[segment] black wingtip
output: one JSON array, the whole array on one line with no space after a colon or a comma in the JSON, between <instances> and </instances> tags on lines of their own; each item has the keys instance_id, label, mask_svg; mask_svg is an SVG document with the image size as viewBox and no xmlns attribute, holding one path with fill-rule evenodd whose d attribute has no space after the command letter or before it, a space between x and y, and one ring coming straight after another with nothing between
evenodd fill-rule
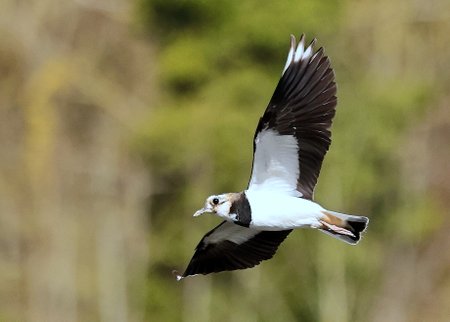
<instances>
[{"instance_id":1,"label":"black wingtip","mask_svg":"<svg viewBox=\"0 0 450 322\"><path fill-rule=\"evenodd\" d=\"M313 58L314 58L320 55L323 56L324 54L324 49L325 48L321 47L317 50L316 51L314 55L313 54Z\"/></svg>"}]
</instances>

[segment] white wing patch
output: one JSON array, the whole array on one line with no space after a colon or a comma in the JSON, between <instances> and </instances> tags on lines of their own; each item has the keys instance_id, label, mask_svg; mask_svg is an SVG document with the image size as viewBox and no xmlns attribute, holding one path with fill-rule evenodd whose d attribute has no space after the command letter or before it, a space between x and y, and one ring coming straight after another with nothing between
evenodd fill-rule
<instances>
[{"instance_id":1,"label":"white wing patch","mask_svg":"<svg viewBox=\"0 0 450 322\"><path fill-rule=\"evenodd\" d=\"M301 197L301 193L297 191L297 180L300 174L298 155L299 148L298 143L295 137L291 135L280 135L275 131L271 129L265 129L258 134L255 140L256 147L254 157L252 174L248 190L259 190L279 192L296 197Z\"/></svg>"},{"instance_id":2,"label":"white wing patch","mask_svg":"<svg viewBox=\"0 0 450 322\"><path fill-rule=\"evenodd\" d=\"M216 243L227 240L235 243L239 245L249 240L261 232L261 231L240 226L230 222L226 222L218 228L210 235L204 238L204 242L207 244Z\"/></svg>"}]
</instances>

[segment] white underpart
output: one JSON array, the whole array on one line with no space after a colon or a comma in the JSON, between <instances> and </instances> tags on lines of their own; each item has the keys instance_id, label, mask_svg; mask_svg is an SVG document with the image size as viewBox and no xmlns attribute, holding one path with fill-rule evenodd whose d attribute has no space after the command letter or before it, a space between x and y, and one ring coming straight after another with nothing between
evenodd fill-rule
<instances>
[{"instance_id":1,"label":"white underpart","mask_svg":"<svg viewBox=\"0 0 450 322\"><path fill-rule=\"evenodd\" d=\"M302 198L298 198L277 193L262 191L250 191L246 190L246 196L249 201L252 213L252 220L250 224L250 228L265 230L281 230L299 228L317 228L321 226L320 219L323 218L325 209L316 203Z\"/></svg>"},{"instance_id":2,"label":"white underpart","mask_svg":"<svg viewBox=\"0 0 450 322\"><path fill-rule=\"evenodd\" d=\"M295 137L291 135L279 135L275 130L267 129L260 132L255 139L256 149L255 149L253 169L248 190L253 191L272 191L295 197L300 197L301 193L297 191L297 180L300 174L298 158L298 153L299 149L297 141Z\"/></svg>"},{"instance_id":3,"label":"white underpart","mask_svg":"<svg viewBox=\"0 0 450 322\"><path fill-rule=\"evenodd\" d=\"M259 230L251 229L237 225L231 222L226 222L218 228L209 236L205 237L204 242L208 244L213 243L217 243L226 240L228 240L237 244L241 244L247 241L252 238L260 232Z\"/></svg>"},{"instance_id":4,"label":"white underpart","mask_svg":"<svg viewBox=\"0 0 450 322\"><path fill-rule=\"evenodd\" d=\"M291 45L287 58L282 74L283 75L290 65L293 63L299 62L300 60L304 60L308 59L312 56L313 50L312 45L308 46L305 50L304 38L302 37L296 48L295 39L296 38L291 38Z\"/></svg>"}]
</instances>

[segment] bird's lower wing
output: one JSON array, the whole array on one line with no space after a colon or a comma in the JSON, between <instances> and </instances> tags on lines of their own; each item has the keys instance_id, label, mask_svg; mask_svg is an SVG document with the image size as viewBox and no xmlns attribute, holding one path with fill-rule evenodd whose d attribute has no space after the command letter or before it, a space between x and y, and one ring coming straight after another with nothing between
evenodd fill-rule
<instances>
[{"instance_id":1,"label":"bird's lower wing","mask_svg":"<svg viewBox=\"0 0 450 322\"><path fill-rule=\"evenodd\" d=\"M176 276L179 279L192 275L234 270L248 268L256 266L262 261L272 258L281 242L287 237L291 230L277 231L260 231L244 227L225 221L224 221L205 235L197 246L194 254L185 271L182 275Z\"/></svg>"}]
</instances>

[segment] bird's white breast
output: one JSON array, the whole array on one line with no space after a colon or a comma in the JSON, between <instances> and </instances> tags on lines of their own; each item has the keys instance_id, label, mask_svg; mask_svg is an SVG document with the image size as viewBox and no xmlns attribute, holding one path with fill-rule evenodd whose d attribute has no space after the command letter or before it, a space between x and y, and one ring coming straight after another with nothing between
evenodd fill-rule
<instances>
[{"instance_id":1,"label":"bird's white breast","mask_svg":"<svg viewBox=\"0 0 450 322\"><path fill-rule=\"evenodd\" d=\"M250 228L265 230L281 230L305 227L317 227L320 225L318 219L323 216L323 207L312 201L283 194L266 191L250 191L246 190L246 195L251 207L251 219Z\"/></svg>"}]
</instances>

